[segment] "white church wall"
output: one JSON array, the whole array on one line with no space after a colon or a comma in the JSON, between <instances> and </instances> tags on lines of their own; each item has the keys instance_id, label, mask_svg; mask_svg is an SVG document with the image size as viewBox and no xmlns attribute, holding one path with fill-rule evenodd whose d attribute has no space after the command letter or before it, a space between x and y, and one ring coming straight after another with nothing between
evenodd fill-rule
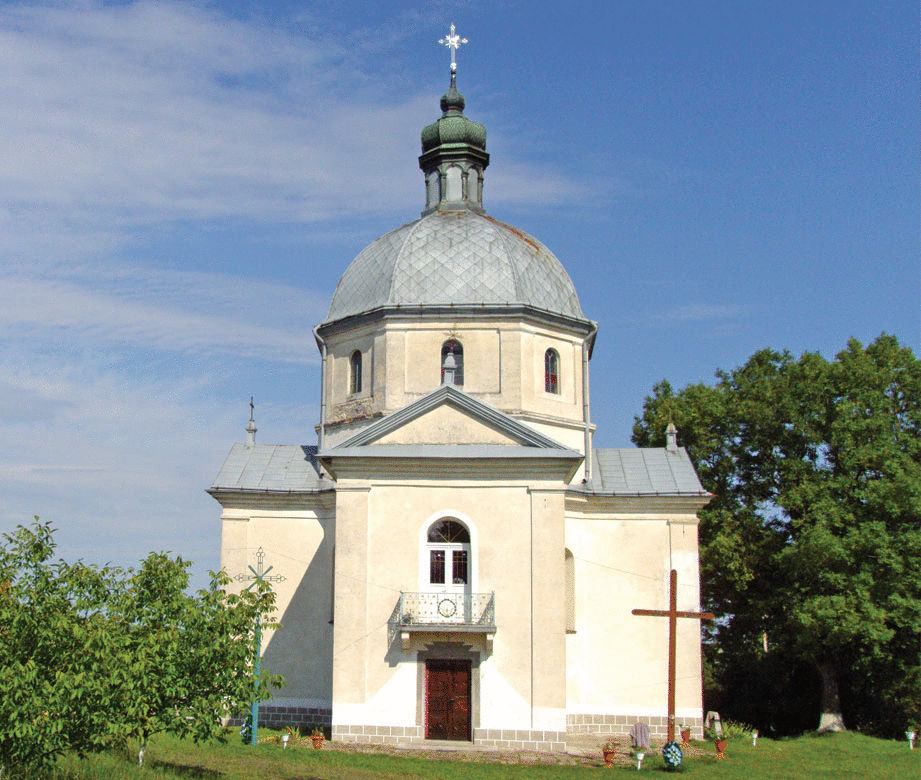
<instances>
[{"instance_id":1,"label":"white church wall","mask_svg":"<svg viewBox=\"0 0 921 780\"><path fill-rule=\"evenodd\" d=\"M668 619L631 615L633 608L667 609L670 567L676 567L679 581L678 608L689 612L700 609L696 545L697 518L693 512L664 509L638 514L622 501L619 509L612 500L606 511L571 511L567 515L566 546L574 554L576 631L567 636L567 706L570 730L626 734L637 719L643 719L655 735L664 736L666 727ZM676 718L699 729L702 723L700 631L698 621L679 619L677 649Z\"/></svg>"},{"instance_id":2,"label":"white church wall","mask_svg":"<svg viewBox=\"0 0 921 780\"><path fill-rule=\"evenodd\" d=\"M346 489L337 505L338 549L352 549L351 561L336 573L336 670L333 711L334 734L341 738L381 725L385 712L395 713L388 723L406 727L407 700L415 702L419 694L417 677L414 690L407 689L407 668L417 669L412 654L388 643L386 624L402 591L418 592L426 548L420 540L420 524L441 516L458 517L475 529L470 550L475 573L471 585L479 592L495 592L497 629L490 653L479 636L448 635L443 639L480 648L478 729L554 730L553 741L565 730L565 665L562 560L557 561L563 540L563 501L560 483L552 490L535 490L533 485L483 481L429 484L397 480ZM413 635L413 650L440 637ZM357 582L362 558L368 575ZM423 727L415 710L413 724ZM531 577L531 563L540 576Z\"/></svg>"},{"instance_id":3,"label":"white church wall","mask_svg":"<svg viewBox=\"0 0 921 780\"><path fill-rule=\"evenodd\" d=\"M330 497L317 496L308 502L313 506L267 508L255 502L247 506L225 506L222 516L222 566L233 579L231 590L240 590L248 585L252 574L250 567L258 571L257 552L262 549L264 570L270 580L276 599L276 618L280 625L274 630L266 629L263 634L263 662L266 669L284 674L286 687L274 692L273 699L263 704L263 721L273 725L305 723L325 724L329 721L332 697L332 574L335 525ZM298 708L298 715L287 713L287 708Z\"/></svg>"}]
</instances>

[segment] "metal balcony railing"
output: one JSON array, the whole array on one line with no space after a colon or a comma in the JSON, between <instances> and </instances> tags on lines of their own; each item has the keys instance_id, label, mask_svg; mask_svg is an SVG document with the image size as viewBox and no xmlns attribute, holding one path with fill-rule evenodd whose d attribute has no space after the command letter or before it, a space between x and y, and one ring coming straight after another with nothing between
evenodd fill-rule
<instances>
[{"instance_id":1,"label":"metal balcony railing","mask_svg":"<svg viewBox=\"0 0 921 780\"><path fill-rule=\"evenodd\" d=\"M495 632L495 592L486 593L402 592L388 623L391 643L398 632L426 631L451 631L480 632L491 634Z\"/></svg>"}]
</instances>

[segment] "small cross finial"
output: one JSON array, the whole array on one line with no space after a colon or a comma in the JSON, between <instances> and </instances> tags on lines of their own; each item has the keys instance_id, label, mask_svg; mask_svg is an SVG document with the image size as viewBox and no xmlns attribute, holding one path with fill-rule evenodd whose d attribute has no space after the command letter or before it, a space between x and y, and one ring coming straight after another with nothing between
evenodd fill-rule
<instances>
[{"instance_id":1,"label":"small cross finial","mask_svg":"<svg viewBox=\"0 0 921 780\"><path fill-rule=\"evenodd\" d=\"M247 435L246 444L247 447L253 447L255 444L255 436L257 429L254 420L254 405L253 398L252 395L249 402L250 410L250 416L249 421L246 427L246 431Z\"/></svg>"},{"instance_id":2,"label":"small cross finial","mask_svg":"<svg viewBox=\"0 0 921 780\"><path fill-rule=\"evenodd\" d=\"M455 32L455 25L451 23L449 35L444 38L439 39L438 43L447 46L451 52L451 71L453 75L457 69L456 62L456 52L460 45L469 43L467 39L460 36Z\"/></svg>"}]
</instances>

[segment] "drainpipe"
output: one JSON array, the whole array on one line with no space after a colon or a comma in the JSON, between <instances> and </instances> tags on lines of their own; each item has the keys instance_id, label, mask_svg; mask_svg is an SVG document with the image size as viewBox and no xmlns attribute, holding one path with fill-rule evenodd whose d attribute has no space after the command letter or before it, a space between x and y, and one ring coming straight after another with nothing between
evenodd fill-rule
<instances>
[{"instance_id":1,"label":"drainpipe","mask_svg":"<svg viewBox=\"0 0 921 780\"><path fill-rule=\"evenodd\" d=\"M318 451L323 449L325 441L326 392L326 369L327 347L325 340L321 337L318 330L320 326L318 325L313 328L313 332L317 344L321 354L321 383L320 424L318 438Z\"/></svg>"},{"instance_id":2,"label":"drainpipe","mask_svg":"<svg viewBox=\"0 0 921 780\"><path fill-rule=\"evenodd\" d=\"M589 368L590 350L597 332L597 324L592 323L592 331L583 342L582 368L583 390L584 449L585 453L584 464L584 483L590 483L592 475L592 459L590 425L590 403L589 380Z\"/></svg>"}]
</instances>

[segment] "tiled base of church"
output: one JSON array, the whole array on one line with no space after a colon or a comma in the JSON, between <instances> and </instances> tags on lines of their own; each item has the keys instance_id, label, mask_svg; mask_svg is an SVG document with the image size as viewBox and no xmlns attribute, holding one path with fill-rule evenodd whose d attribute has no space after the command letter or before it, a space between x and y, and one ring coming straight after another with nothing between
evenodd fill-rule
<instances>
[{"instance_id":1,"label":"tiled base of church","mask_svg":"<svg viewBox=\"0 0 921 780\"><path fill-rule=\"evenodd\" d=\"M303 733L305 729L309 731L316 727L329 730L331 723L331 710L327 708L303 707L291 707L264 705L259 707L259 725L263 727L278 729L288 726L300 728ZM240 718L229 719L229 726L240 726L244 721Z\"/></svg>"},{"instance_id":2,"label":"tiled base of church","mask_svg":"<svg viewBox=\"0 0 921 780\"><path fill-rule=\"evenodd\" d=\"M633 725L638 722L643 722L648 726L650 737L654 739L663 740L667 735L667 718L663 716L655 717L625 714L621 715L599 714L567 714L567 732L571 734L592 734L616 736L628 736ZM678 718L676 724L676 735L681 724L685 724L691 727L692 739L703 739L703 718Z\"/></svg>"},{"instance_id":3,"label":"tiled base of church","mask_svg":"<svg viewBox=\"0 0 921 780\"><path fill-rule=\"evenodd\" d=\"M566 747L566 733L559 731L525 730L485 729L474 729L474 743L486 747L493 747L499 749L534 750L547 752L554 751L564 751Z\"/></svg>"},{"instance_id":4,"label":"tiled base of church","mask_svg":"<svg viewBox=\"0 0 921 780\"><path fill-rule=\"evenodd\" d=\"M566 750L565 732L536 730L473 729L473 744L482 747L516 750L558 751ZM336 725L332 726L332 740L343 742L390 745L405 744L423 744L427 742L422 727Z\"/></svg>"},{"instance_id":5,"label":"tiled base of church","mask_svg":"<svg viewBox=\"0 0 921 780\"><path fill-rule=\"evenodd\" d=\"M347 743L393 745L403 743L415 743L424 741L423 728L417 727L354 725L332 725L331 740Z\"/></svg>"}]
</instances>

